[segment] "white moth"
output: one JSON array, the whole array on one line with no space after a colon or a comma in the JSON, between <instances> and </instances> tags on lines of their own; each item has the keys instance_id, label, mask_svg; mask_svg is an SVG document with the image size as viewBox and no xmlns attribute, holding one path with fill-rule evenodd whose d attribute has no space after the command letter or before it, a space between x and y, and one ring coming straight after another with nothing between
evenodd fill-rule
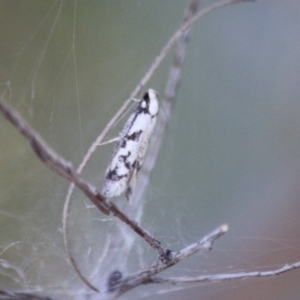
<instances>
[{"instance_id":1,"label":"white moth","mask_svg":"<svg viewBox=\"0 0 300 300\"><path fill-rule=\"evenodd\" d=\"M130 203L136 183L138 173L141 168L148 146L151 135L155 125L159 108L158 104L157 95L153 89L149 89L144 95L139 104L130 116L126 123L118 141L115 145L111 161L106 170L104 186L103 185L102 193L106 198L110 198L119 196L125 192L125 196Z\"/></svg>"}]
</instances>

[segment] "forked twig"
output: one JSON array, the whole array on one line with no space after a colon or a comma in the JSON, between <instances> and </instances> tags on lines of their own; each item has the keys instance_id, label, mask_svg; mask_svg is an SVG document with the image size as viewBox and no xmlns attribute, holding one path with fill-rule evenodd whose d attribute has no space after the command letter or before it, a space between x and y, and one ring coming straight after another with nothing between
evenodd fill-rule
<instances>
[{"instance_id":1,"label":"forked twig","mask_svg":"<svg viewBox=\"0 0 300 300\"><path fill-rule=\"evenodd\" d=\"M263 278L274 277L300 268L300 261L291 264L287 264L280 268L268 271L256 271L250 272L230 273L220 274L206 275L194 277L183 277L165 278L156 276L150 277L143 282L138 284L170 284L174 285L192 283L204 283L211 282L211 283L237 280L253 278ZM5 295L5 299L24 300L57 300L47 296L40 296L33 293L27 293L23 291L19 291L5 290L0 289L0 299ZM122 294L135 287L130 284L126 290L122 290ZM113 291L119 287L115 286L113 290ZM118 294L121 294L121 290L119 290Z\"/></svg>"},{"instance_id":2,"label":"forked twig","mask_svg":"<svg viewBox=\"0 0 300 300\"><path fill-rule=\"evenodd\" d=\"M164 262L158 260L153 266L148 269L135 274L132 274L128 276L123 280L119 282L117 286L114 286L114 289L118 291L116 297L128 291L141 284L146 284L152 281L151 277L171 267L194 254L200 251L204 251L211 250L214 242L228 231L228 225L224 224L209 234L204 237L199 241L183 249L178 252L169 252L169 260ZM109 291L112 289L109 287Z\"/></svg>"},{"instance_id":3,"label":"forked twig","mask_svg":"<svg viewBox=\"0 0 300 300\"><path fill-rule=\"evenodd\" d=\"M204 251L211 250L214 242L219 238L226 233L228 229L228 225L223 225L218 228L212 232L201 239L200 241L189 246L176 253L172 252L169 252L169 257L167 261L163 261L159 260L151 267L147 270L134 274L132 274L123 279L121 272L115 272L115 278L120 280L110 281L107 292L115 292L114 297L115 298L141 284L153 283L151 277L174 265L178 263L184 259L200 251ZM25 300L55 300L55 299L43 296L40 296L30 292L5 290L0 290L0 300L2 296L6 296L6 299Z\"/></svg>"}]
</instances>

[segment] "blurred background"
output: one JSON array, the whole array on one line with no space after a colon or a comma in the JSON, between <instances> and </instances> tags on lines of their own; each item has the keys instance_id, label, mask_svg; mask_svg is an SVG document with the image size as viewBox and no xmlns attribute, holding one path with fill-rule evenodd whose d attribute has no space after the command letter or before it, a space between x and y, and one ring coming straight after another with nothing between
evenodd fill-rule
<instances>
[{"instance_id":1,"label":"blurred background","mask_svg":"<svg viewBox=\"0 0 300 300\"><path fill-rule=\"evenodd\" d=\"M229 233L217 241L211 252L193 256L161 275L182 276L269 270L300 260L300 74L300 2L296 0L258 0L253 3L245 3L219 9L199 20L192 31L177 101L159 158L146 193L142 224L171 250L179 250L200 238L223 223L229 223ZM0 0L0 75L1 93L38 131L55 150L78 166L86 150L138 83L159 51L181 23L189 1L176 0L128 1L18 1ZM80 299L86 291L68 263L62 240L61 214L69 183L47 169L34 155L28 142L0 115L0 288L30 290L54 297ZM277 277L184 286L143 286L124 295L122 299L240 299L300 299L300 269ZM72 249L83 273L89 278L91 270L105 251L105 240L111 235L110 226L116 220L101 215L78 190L73 197L70 218L70 237ZM103 182L105 168L111 155L112 144L99 148L84 173L84 177L100 188ZM155 74L148 85L163 95L172 59L172 52ZM156 260L156 254L138 237L135 242L141 249L140 255L146 266ZM109 271L100 265L100 276L93 279L93 285L104 286ZM138 260L134 256L129 258L122 270L126 273L139 270L132 262ZM109 138L116 136L122 127L122 122L109 134ZM120 248L120 257L115 258L115 269L123 258ZM202 1L202 7L210 5L214 1ZM128 205L121 199L116 201L121 207Z\"/></svg>"}]
</instances>

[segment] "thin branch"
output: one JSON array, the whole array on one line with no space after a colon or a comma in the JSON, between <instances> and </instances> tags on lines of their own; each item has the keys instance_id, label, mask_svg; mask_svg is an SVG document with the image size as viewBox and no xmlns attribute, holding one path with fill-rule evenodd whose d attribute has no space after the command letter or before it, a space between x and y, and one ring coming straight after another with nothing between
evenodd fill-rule
<instances>
[{"instance_id":1,"label":"thin branch","mask_svg":"<svg viewBox=\"0 0 300 300\"><path fill-rule=\"evenodd\" d=\"M0 299L4 299L19 300L56 300L56 299L51 297L45 296L41 296L28 292L29 293L22 291L23 292L17 291L1 289L0 290Z\"/></svg>"},{"instance_id":2,"label":"thin branch","mask_svg":"<svg viewBox=\"0 0 300 300\"><path fill-rule=\"evenodd\" d=\"M232 281L230 280L244 279L262 277L266 278L267 277L272 277L277 276L290 271L300 268L300 261L292 264L287 264L282 267L278 269L267 271L239 272L241 273L228 273L222 274L208 275L193 277L163 278L159 277L155 277L151 278L147 283L164 283L175 284L196 283L215 282Z\"/></svg>"},{"instance_id":3,"label":"thin branch","mask_svg":"<svg viewBox=\"0 0 300 300\"><path fill-rule=\"evenodd\" d=\"M47 166L53 171L62 177L73 183L84 192L84 193L103 213L108 214L109 210L108 206L104 199L95 187L83 180L73 169L71 163L67 161L55 152L39 135L29 124L29 123L20 116L15 110L11 109L4 99L2 97L0 100L0 110L3 114L20 132L30 143L33 150L39 159Z\"/></svg>"},{"instance_id":4,"label":"thin branch","mask_svg":"<svg viewBox=\"0 0 300 300\"><path fill-rule=\"evenodd\" d=\"M171 112L175 104L177 92L178 91L181 79L181 71L186 55L186 49L189 38L191 27L188 27L182 34L182 35L178 41L172 65L169 74L169 78L165 90L165 94L161 104L162 110L158 117L157 124L153 133L150 145L149 144L148 154L145 159L141 173L138 179L138 184L134 194L133 204L139 202L149 182L150 175L154 168L159 154L167 127L171 117ZM195 0L190 3L189 9L185 18L184 24L188 22L196 14L201 0Z\"/></svg>"},{"instance_id":5,"label":"thin branch","mask_svg":"<svg viewBox=\"0 0 300 300\"><path fill-rule=\"evenodd\" d=\"M138 273L130 275L126 278L118 283L118 286L113 286L117 291L117 297L124 293L134 288L139 285L148 283L152 281L151 277L171 267L194 254L200 251L204 251L211 250L214 242L222 236L228 231L228 225L224 224L209 234L204 237L199 241L183 249L178 252L169 252L168 260L164 261L157 261L153 266L148 269ZM110 292L111 287L107 288Z\"/></svg>"},{"instance_id":6,"label":"thin branch","mask_svg":"<svg viewBox=\"0 0 300 300\"><path fill-rule=\"evenodd\" d=\"M230 5L239 3L244 2L253 2L256 0L226 0L224 1L218 2L200 11L180 27L170 39L167 43L162 49L160 53L154 60L149 69L136 87L131 94L129 99L125 102L123 106L120 110L124 107L127 102L126 108L131 98L135 98L138 93L143 89L161 63L177 41L184 33L187 30L199 19L205 15L216 9Z\"/></svg>"}]
</instances>

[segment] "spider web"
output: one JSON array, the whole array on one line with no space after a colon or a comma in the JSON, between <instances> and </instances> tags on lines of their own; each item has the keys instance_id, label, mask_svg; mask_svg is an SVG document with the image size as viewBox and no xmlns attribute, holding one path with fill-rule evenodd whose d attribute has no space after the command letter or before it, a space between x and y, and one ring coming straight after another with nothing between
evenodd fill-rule
<instances>
[{"instance_id":1,"label":"spider web","mask_svg":"<svg viewBox=\"0 0 300 300\"><path fill-rule=\"evenodd\" d=\"M274 269L300 258L299 213L299 139L299 86L298 82L299 58L299 3L291 1L259 4L221 10L203 19L193 31L177 105L174 111L160 155L143 200L143 208L135 218L165 246L176 251L196 241L215 227L225 222L229 224L230 232L218 242L210 253L194 256L163 273L164 276L190 276ZM0 1L0 31L1 93L37 130L56 151L77 166L88 148L129 94L165 42L180 23L187 4L182 1L133 1L129 3L93 1L86 2L66 1L30 1L14 2ZM83 299L90 292L79 279L70 266L63 246L61 216L68 183L44 167L32 152L30 146L4 118L0 117L0 288L30 291L55 297ZM157 259L156 254L143 240L126 230L115 218L104 216L77 190L72 198L69 220L69 235L72 252L82 272L97 287L104 288L110 272L119 270L127 274L146 268ZM276 278L182 286L143 286L124 295L124 299L218 299L284 299L296 299L300 292L297 282L299 270ZM84 178L100 188L113 145L103 145L94 155L83 174ZM163 95L171 60L170 55L148 85ZM115 202L129 214L133 214L128 204L121 198ZM125 117L106 138L118 136ZM123 240L115 239L121 233Z\"/></svg>"}]
</instances>

